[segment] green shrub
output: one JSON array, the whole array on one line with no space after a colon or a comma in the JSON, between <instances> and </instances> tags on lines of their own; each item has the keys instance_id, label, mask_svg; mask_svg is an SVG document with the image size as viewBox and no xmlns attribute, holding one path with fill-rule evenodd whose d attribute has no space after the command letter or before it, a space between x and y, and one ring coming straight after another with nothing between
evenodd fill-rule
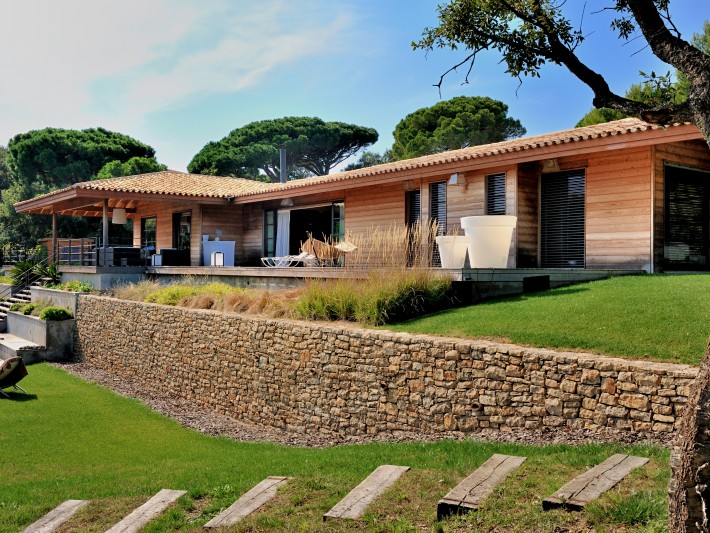
<instances>
[{"instance_id":1,"label":"green shrub","mask_svg":"<svg viewBox=\"0 0 710 533\"><path fill-rule=\"evenodd\" d=\"M33 269L33 273L37 275L41 279L45 280L48 285L58 284L60 280L60 274L56 261L51 263L40 263L36 265Z\"/></svg>"},{"instance_id":2,"label":"green shrub","mask_svg":"<svg viewBox=\"0 0 710 533\"><path fill-rule=\"evenodd\" d=\"M27 303L29 304L25 304L21 312L25 315L31 315L37 306L37 303Z\"/></svg>"},{"instance_id":3,"label":"green shrub","mask_svg":"<svg viewBox=\"0 0 710 533\"><path fill-rule=\"evenodd\" d=\"M34 270L36 266L36 260L30 259L31 260L19 261L14 265L11 271L11 276L14 285L21 285L19 286L29 285L41 277Z\"/></svg>"},{"instance_id":4,"label":"green shrub","mask_svg":"<svg viewBox=\"0 0 710 533\"><path fill-rule=\"evenodd\" d=\"M51 305L42 309L39 315L39 319L47 321L60 321L74 318L72 314L67 308L58 306L51 306Z\"/></svg>"},{"instance_id":5,"label":"green shrub","mask_svg":"<svg viewBox=\"0 0 710 533\"><path fill-rule=\"evenodd\" d=\"M25 304L17 302L13 303L9 309L10 311L19 312L23 312L25 305Z\"/></svg>"},{"instance_id":6,"label":"green shrub","mask_svg":"<svg viewBox=\"0 0 710 533\"><path fill-rule=\"evenodd\" d=\"M79 281L74 280L72 281L68 281L64 283L58 283L49 285L49 288L71 292L86 293L90 293L95 291L94 287L90 283Z\"/></svg>"}]
</instances>

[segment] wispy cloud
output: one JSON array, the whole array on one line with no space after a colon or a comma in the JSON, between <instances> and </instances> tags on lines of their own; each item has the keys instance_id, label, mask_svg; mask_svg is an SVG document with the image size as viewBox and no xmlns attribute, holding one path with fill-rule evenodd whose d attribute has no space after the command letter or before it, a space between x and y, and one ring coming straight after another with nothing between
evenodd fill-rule
<instances>
[{"instance_id":1,"label":"wispy cloud","mask_svg":"<svg viewBox=\"0 0 710 533\"><path fill-rule=\"evenodd\" d=\"M335 52L345 46L352 18L342 4L336 9L324 0L285 1L281 0L244 1L224 0L201 2L194 0L123 0L119 2L98 2L87 0L34 0L9 3L4 9L5 24L0 38L0 113L0 144L19 131L46 126L81 127L109 123L113 128L135 126L148 114L182 102L194 96L234 92L258 85L276 68L316 55Z\"/></svg>"}]
</instances>

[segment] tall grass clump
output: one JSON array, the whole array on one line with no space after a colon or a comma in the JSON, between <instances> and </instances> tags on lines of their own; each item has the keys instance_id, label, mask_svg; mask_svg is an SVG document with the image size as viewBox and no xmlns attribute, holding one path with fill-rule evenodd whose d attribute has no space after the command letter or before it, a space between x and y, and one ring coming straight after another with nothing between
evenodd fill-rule
<instances>
[{"instance_id":1,"label":"tall grass clump","mask_svg":"<svg viewBox=\"0 0 710 533\"><path fill-rule=\"evenodd\" d=\"M382 325L403 320L452 306L454 302L451 287L451 280L431 271L420 269L401 269L395 270L370 271L366 279L352 279L320 280L309 283L304 294L296 303L295 310L301 317L314 320L338 320L355 321L369 325Z\"/></svg>"}]
</instances>

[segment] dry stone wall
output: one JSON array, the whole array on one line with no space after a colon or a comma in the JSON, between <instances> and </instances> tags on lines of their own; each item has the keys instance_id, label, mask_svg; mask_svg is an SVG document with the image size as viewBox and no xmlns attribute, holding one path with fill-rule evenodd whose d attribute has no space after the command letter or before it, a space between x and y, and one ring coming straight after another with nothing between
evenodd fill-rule
<instances>
[{"instance_id":1,"label":"dry stone wall","mask_svg":"<svg viewBox=\"0 0 710 533\"><path fill-rule=\"evenodd\" d=\"M295 431L353 435L374 434L387 431L474 431L478 428L543 427L596 428L602 426L640 431L671 432L685 403L698 369L684 365L636 362L581 353L563 353L489 342L414 335L303 322L267 319L130 302L88 295L80 297L75 346L78 356L118 375L129 375L164 393L186 398L210 409L263 424Z\"/></svg>"}]
</instances>

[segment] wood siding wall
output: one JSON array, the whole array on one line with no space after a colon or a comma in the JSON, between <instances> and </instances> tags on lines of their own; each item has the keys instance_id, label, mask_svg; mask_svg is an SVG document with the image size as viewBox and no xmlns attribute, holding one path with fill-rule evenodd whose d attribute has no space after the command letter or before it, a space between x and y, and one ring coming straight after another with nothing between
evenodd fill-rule
<instances>
[{"instance_id":1,"label":"wood siding wall","mask_svg":"<svg viewBox=\"0 0 710 533\"><path fill-rule=\"evenodd\" d=\"M651 177L652 163L650 146L626 150L620 150L589 156L586 172L586 218L585 222L586 246L586 268L651 269L651 206L652 182Z\"/></svg>"},{"instance_id":2,"label":"wood siding wall","mask_svg":"<svg viewBox=\"0 0 710 533\"><path fill-rule=\"evenodd\" d=\"M536 162L519 165L517 172L517 214L518 218L517 231L517 267L522 268L533 268L539 266L539 180L540 173L539 164Z\"/></svg>"},{"instance_id":3,"label":"wood siding wall","mask_svg":"<svg viewBox=\"0 0 710 533\"><path fill-rule=\"evenodd\" d=\"M559 170L585 169L586 178L585 257L587 268L609 268L650 269L653 262L658 269L663 252L663 164L668 162L701 169L710 169L710 151L702 141L694 141L651 147L627 148L595 154L578 154L554 161ZM506 214L519 217L510 267L529 268L539 265L539 187L543 166L541 161L464 173L465 184L446 187L448 232L460 231L460 217L485 214L485 175L506 173ZM133 241L139 245L141 217L157 215L157 248L172 247L172 213L192 210L192 235L191 248L192 264L200 265L201 234L209 234L212 239L217 228L223 229L222 239L236 241L235 265L258 264L263 252L263 209L278 209L281 204L277 201L245 205L205 206L171 203L144 204L138 207ZM378 185L294 198L294 207L314 205L343 200L345 204L345 227L347 234L360 234L362 246L368 246L366 235L374 228L405 227L405 199L408 190L421 189L422 221L429 217L429 183L447 181L450 175L448 170L446 174L421 177L414 173L396 184Z\"/></svg>"},{"instance_id":4,"label":"wood siding wall","mask_svg":"<svg viewBox=\"0 0 710 533\"><path fill-rule=\"evenodd\" d=\"M141 218L156 216L156 249L173 248L173 238L172 217L174 213L191 212L191 229L190 248L191 264L196 265L200 264L202 224L201 206L197 204L183 203L157 202L141 204L136 208L133 229L133 240L134 246L140 246Z\"/></svg>"},{"instance_id":5,"label":"wood siding wall","mask_svg":"<svg viewBox=\"0 0 710 533\"><path fill-rule=\"evenodd\" d=\"M665 212L665 163L673 164L685 167L703 170L710 170L710 151L705 141L689 141L687 142L659 145L653 149L653 161L654 193L653 197L654 225L653 253L655 270L660 272L663 268L665 225L664 224Z\"/></svg>"}]
</instances>

